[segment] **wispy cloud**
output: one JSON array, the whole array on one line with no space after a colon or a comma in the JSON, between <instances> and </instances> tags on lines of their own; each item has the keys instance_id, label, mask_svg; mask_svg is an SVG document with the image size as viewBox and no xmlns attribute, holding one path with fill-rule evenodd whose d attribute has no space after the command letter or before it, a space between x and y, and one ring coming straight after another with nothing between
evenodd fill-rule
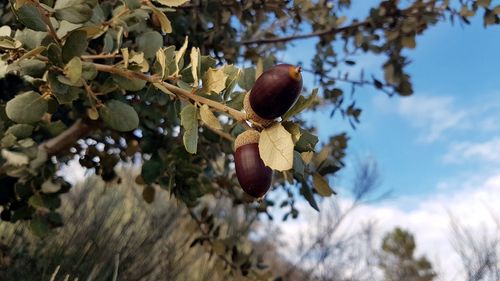
<instances>
[{"instance_id":1,"label":"wispy cloud","mask_svg":"<svg viewBox=\"0 0 500 281\"><path fill-rule=\"evenodd\" d=\"M453 144L443 158L443 161L447 163L461 163L465 161L486 162L500 162L500 137L497 137L490 140L483 142L462 142Z\"/></svg>"},{"instance_id":2,"label":"wispy cloud","mask_svg":"<svg viewBox=\"0 0 500 281\"><path fill-rule=\"evenodd\" d=\"M409 122L414 127L420 131L420 135L417 141L428 143L434 142L443 138L443 135L448 131L463 125L464 121L467 116L467 112L456 107L453 98L448 96L415 95L407 98L399 98L395 101L389 101L388 97L377 96L374 101L375 108L388 113L395 113L399 115Z\"/></svg>"}]
</instances>

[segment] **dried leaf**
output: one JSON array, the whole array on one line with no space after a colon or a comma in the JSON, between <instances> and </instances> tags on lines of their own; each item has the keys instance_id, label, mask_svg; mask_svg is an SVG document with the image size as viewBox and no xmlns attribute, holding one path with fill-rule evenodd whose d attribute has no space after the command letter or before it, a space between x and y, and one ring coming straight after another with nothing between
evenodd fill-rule
<instances>
[{"instance_id":1,"label":"dried leaf","mask_svg":"<svg viewBox=\"0 0 500 281\"><path fill-rule=\"evenodd\" d=\"M227 75L222 68L218 69L215 69L211 68L206 72L206 75L203 81L203 88L207 93L216 92L214 93L220 94L222 90L224 90L226 86Z\"/></svg>"},{"instance_id":2,"label":"dried leaf","mask_svg":"<svg viewBox=\"0 0 500 281\"><path fill-rule=\"evenodd\" d=\"M290 170L293 166L294 145L292 136L281 124L277 124L262 131L260 135L259 144L259 153L265 165L275 170L281 171Z\"/></svg>"},{"instance_id":3,"label":"dried leaf","mask_svg":"<svg viewBox=\"0 0 500 281\"><path fill-rule=\"evenodd\" d=\"M204 104L205 105L201 106L200 111L201 120L207 125L212 128L218 130L222 130L222 127L218 119L212 112L209 108L208 105Z\"/></svg>"}]
</instances>

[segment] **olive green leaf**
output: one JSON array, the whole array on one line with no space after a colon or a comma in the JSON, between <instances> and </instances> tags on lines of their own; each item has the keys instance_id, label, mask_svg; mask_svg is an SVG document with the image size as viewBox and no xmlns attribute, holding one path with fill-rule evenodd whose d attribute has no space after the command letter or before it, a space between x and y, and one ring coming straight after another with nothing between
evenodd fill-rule
<instances>
[{"instance_id":1,"label":"olive green leaf","mask_svg":"<svg viewBox=\"0 0 500 281\"><path fill-rule=\"evenodd\" d=\"M84 23L88 21L92 18L93 13L93 9L97 1L75 0L59 0L55 2L55 7L54 5L56 19L61 20L65 20L69 22L77 24L80 23Z\"/></svg>"},{"instance_id":2,"label":"olive green leaf","mask_svg":"<svg viewBox=\"0 0 500 281\"><path fill-rule=\"evenodd\" d=\"M16 96L16 97L8 102L5 109L8 118L17 123L26 124L31 124L36 122L40 120L48 109L48 105L47 100L43 99L41 95L33 91L29 91Z\"/></svg>"},{"instance_id":3,"label":"olive green leaf","mask_svg":"<svg viewBox=\"0 0 500 281\"><path fill-rule=\"evenodd\" d=\"M135 129L139 126L139 118L137 113L132 106L117 100L111 100L107 102L99 110L100 116L106 125L113 129L118 131L125 132L131 131Z\"/></svg>"},{"instance_id":4,"label":"olive green leaf","mask_svg":"<svg viewBox=\"0 0 500 281\"><path fill-rule=\"evenodd\" d=\"M181 124L185 131L184 132L183 139L184 145L186 149L189 153L194 154L197 152L198 134L197 108L193 104L188 104L182 109L181 114Z\"/></svg>"},{"instance_id":5,"label":"olive green leaf","mask_svg":"<svg viewBox=\"0 0 500 281\"><path fill-rule=\"evenodd\" d=\"M256 72L255 68L246 68L244 69L243 69L239 77L238 83L240 87L248 91L250 91L253 86L255 82Z\"/></svg>"},{"instance_id":6,"label":"olive green leaf","mask_svg":"<svg viewBox=\"0 0 500 281\"><path fill-rule=\"evenodd\" d=\"M210 68L206 73L204 78L203 81L203 90L207 92L209 94L212 92L219 94L221 93L221 91L225 89L226 85L226 80L228 77L226 73L225 75L224 69L221 68L217 69Z\"/></svg>"},{"instance_id":7,"label":"olive green leaf","mask_svg":"<svg viewBox=\"0 0 500 281\"><path fill-rule=\"evenodd\" d=\"M39 237L43 237L47 235L49 231L49 224L47 220L45 218L38 215L39 216L36 216L30 221L29 226L30 224L30 229L33 233L35 235Z\"/></svg>"},{"instance_id":8,"label":"olive green leaf","mask_svg":"<svg viewBox=\"0 0 500 281\"><path fill-rule=\"evenodd\" d=\"M318 173L314 173L313 176L313 185L315 189L318 193L319 194L324 197L328 197L332 195L334 193L333 192L325 178Z\"/></svg>"},{"instance_id":9,"label":"olive green leaf","mask_svg":"<svg viewBox=\"0 0 500 281\"><path fill-rule=\"evenodd\" d=\"M124 0L125 5L130 9L133 10L141 8L141 4L139 0Z\"/></svg>"},{"instance_id":10,"label":"olive green leaf","mask_svg":"<svg viewBox=\"0 0 500 281\"><path fill-rule=\"evenodd\" d=\"M67 37L62 50L62 58L65 63L69 62L73 57L80 56L84 53L88 46L87 35L85 31L78 30L71 32L69 36Z\"/></svg>"},{"instance_id":11,"label":"olive green leaf","mask_svg":"<svg viewBox=\"0 0 500 281\"><path fill-rule=\"evenodd\" d=\"M144 53L144 57L147 58L153 58L156 54L156 53L163 45L163 38L160 33L159 33L155 31L150 31L142 34L138 37L137 41L138 49L139 51Z\"/></svg>"},{"instance_id":12,"label":"olive green leaf","mask_svg":"<svg viewBox=\"0 0 500 281\"><path fill-rule=\"evenodd\" d=\"M265 129L261 132L259 140L259 153L265 165L275 170L282 171L288 170L293 167L294 145L292 136L280 123Z\"/></svg>"},{"instance_id":13,"label":"olive green leaf","mask_svg":"<svg viewBox=\"0 0 500 281\"><path fill-rule=\"evenodd\" d=\"M29 28L36 31L47 31L47 27L45 21L44 23L43 17L38 9L35 4L31 3L27 3L21 7L17 10L14 11L19 21Z\"/></svg>"},{"instance_id":14,"label":"olive green leaf","mask_svg":"<svg viewBox=\"0 0 500 281\"><path fill-rule=\"evenodd\" d=\"M287 120L291 117L298 114L304 110L305 109L311 106L317 99L316 99L318 91L318 88L314 88L310 96L307 98L302 97L304 96L299 96L298 100L297 101L293 106L293 107L286 112L282 117L282 120Z\"/></svg>"},{"instance_id":15,"label":"olive green leaf","mask_svg":"<svg viewBox=\"0 0 500 281\"><path fill-rule=\"evenodd\" d=\"M217 118L209 108L208 105L205 104L200 107L200 112L201 120L208 126L214 129L218 130L222 130L222 126Z\"/></svg>"},{"instance_id":16,"label":"olive green leaf","mask_svg":"<svg viewBox=\"0 0 500 281\"><path fill-rule=\"evenodd\" d=\"M128 91L138 91L144 88L147 82L147 81L140 79L130 79L117 74L113 74L115 75L112 75L112 79L122 88Z\"/></svg>"},{"instance_id":17,"label":"olive green leaf","mask_svg":"<svg viewBox=\"0 0 500 281\"><path fill-rule=\"evenodd\" d=\"M18 139L22 139L31 136L34 128L32 125L24 124L15 124L7 129L5 133L7 136L7 134L11 134L15 136Z\"/></svg>"},{"instance_id":18,"label":"olive green leaf","mask_svg":"<svg viewBox=\"0 0 500 281\"><path fill-rule=\"evenodd\" d=\"M319 207L309 186L308 186L306 181L303 181L301 184L300 193L308 202L312 208L319 212Z\"/></svg>"}]
</instances>

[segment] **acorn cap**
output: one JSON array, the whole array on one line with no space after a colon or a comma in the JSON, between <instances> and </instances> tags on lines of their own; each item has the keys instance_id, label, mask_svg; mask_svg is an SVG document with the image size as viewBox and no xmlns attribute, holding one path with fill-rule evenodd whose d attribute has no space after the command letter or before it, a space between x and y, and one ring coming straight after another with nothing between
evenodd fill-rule
<instances>
[{"instance_id":1,"label":"acorn cap","mask_svg":"<svg viewBox=\"0 0 500 281\"><path fill-rule=\"evenodd\" d=\"M260 133L255 130L248 130L238 135L234 142L234 150L235 150L244 145L254 143L259 143Z\"/></svg>"},{"instance_id":2,"label":"acorn cap","mask_svg":"<svg viewBox=\"0 0 500 281\"><path fill-rule=\"evenodd\" d=\"M247 115L247 118L250 119L266 128L273 124L276 121L263 118L256 114L254 110L252 108L249 100L250 92L249 92L245 95L243 105L244 105L244 109Z\"/></svg>"}]
</instances>

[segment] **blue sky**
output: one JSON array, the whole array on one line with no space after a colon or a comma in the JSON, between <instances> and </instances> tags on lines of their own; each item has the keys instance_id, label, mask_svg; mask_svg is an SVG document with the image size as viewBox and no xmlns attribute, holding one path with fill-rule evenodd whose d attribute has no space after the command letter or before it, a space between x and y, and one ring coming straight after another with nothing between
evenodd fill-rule
<instances>
[{"instance_id":1,"label":"blue sky","mask_svg":"<svg viewBox=\"0 0 500 281\"><path fill-rule=\"evenodd\" d=\"M500 73L500 64L498 27L483 28L481 17L475 17L472 25L463 27L458 24L452 25L447 21L431 28L417 39L417 48L406 53L413 61L408 68L413 80L415 94L411 98L396 97L390 98L370 87L358 89L356 96L357 104L361 105L363 112L360 125L354 131L338 114L332 122L327 116L329 112L325 109L313 115L312 119L318 126L321 139L326 142L328 136L346 130L351 137L346 168L334 184L339 185L348 185L352 176L353 168L362 158L371 157L378 162L383 188L392 190L395 197L424 196L435 192L441 179L464 175L481 164L476 161L448 161L444 159L454 145L466 142L472 143L491 140L499 133L500 123L500 90L497 84ZM313 51L314 40L295 42L293 47L288 50L284 57L287 62L300 61L308 62ZM382 76L381 62L380 58L365 56L357 63L365 67L365 73L374 73ZM310 89L315 85L311 76L305 72L304 83ZM489 124L480 125L482 121Z\"/></svg>"}]
</instances>

